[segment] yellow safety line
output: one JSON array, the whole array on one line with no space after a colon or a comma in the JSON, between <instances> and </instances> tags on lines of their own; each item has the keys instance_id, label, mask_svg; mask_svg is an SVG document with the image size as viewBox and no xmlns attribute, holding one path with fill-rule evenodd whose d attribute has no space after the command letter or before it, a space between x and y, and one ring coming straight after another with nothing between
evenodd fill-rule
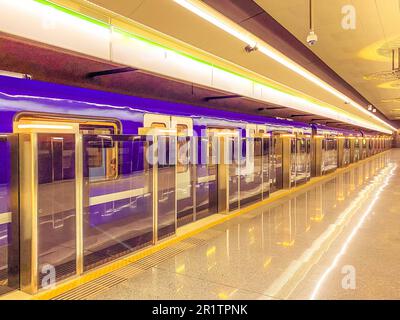
<instances>
[{"instance_id":1,"label":"yellow safety line","mask_svg":"<svg viewBox=\"0 0 400 320\"><path fill-rule=\"evenodd\" d=\"M346 167L337 169L333 172L323 176L311 178L309 182L299 186L290 189L282 190L272 194L269 198L233 212L225 215L220 214L216 214L214 219L211 222L201 225L203 221L200 220L191 224L191 229L181 234L178 229L178 234L174 237L161 242L153 246L127 256L79 276L61 283L55 288L48 291L39 293L35 295L30 296L32 300L48 300L80 286L134 262L148 256L165 248L195 235L222 223L266 205L307 188L353 168L378 156L382 155L391 150L387 150L349 165ZM4 298L9 299L13 299L13 295L17 300L20 294L18 291L9 294ZM196 224L200 224L200 227L196 227Z\"/></svg>"}]
</instances>

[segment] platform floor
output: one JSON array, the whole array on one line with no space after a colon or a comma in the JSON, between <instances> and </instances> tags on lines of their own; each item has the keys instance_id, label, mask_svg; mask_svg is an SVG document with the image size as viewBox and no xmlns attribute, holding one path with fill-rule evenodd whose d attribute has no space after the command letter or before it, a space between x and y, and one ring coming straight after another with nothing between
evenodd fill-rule
<instances>
[{"instance_id":1,"label":"platform floor","mask_svg":"<svg viewBox=\"0 0 400 320\"><path fill-rule=\"evenodd\" d=\"M348 170L334 175L331 179L311 186L272 204L262 207L207 230L196 236L196 245L166 259L162 259L152 267L137 273L127 280L90 298L99 299L295 299L400 299L400 293L400 176L400 149L391 151L355 166Z\"/></svg>"}]
</instances>

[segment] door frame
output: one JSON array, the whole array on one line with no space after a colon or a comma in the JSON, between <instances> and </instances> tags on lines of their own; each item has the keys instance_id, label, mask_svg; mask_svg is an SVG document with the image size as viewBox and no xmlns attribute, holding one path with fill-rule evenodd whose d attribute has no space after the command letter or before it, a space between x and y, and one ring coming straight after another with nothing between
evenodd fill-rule
<instances>
[{"instance_id":1,"label":"door frame","mask_svg":"<svg viewBox=\"0 0 400 320\"><path fill-rule=\"evenodd\" d=\"M14 123L14 133L18 133L19 137L19 163L20 219L20 290L30 294L36 294L40 289L39 285L38 254L38 144L38 134L73 134L75 138L75 202L76 214L75 218L76 224L76 275L83 273L83 230L82 226L83 212L83 201L82 197L83 185L83 169L82 136L79 131L79 123L75 122L62 121L58 122L54 121L46 121L41 119L35 120L22 118Z\"/></svg>"}]
</instances>

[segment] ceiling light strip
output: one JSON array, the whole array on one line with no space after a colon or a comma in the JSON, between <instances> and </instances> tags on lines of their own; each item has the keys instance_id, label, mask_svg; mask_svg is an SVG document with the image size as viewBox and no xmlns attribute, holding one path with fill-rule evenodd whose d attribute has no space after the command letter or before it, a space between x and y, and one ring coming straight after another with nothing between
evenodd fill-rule
<instances>
[{"instance_id":1,"label":"ceiling light strip","mask_svg":"<svg viewBox=\"0 0 400 320\"><path fill-rule=\"evenodd\" d=\"M328 92L359 110L369 116L395 131L397 131L397 129L382 119L372 114L362 106L354 101L313 74L266 43L262 40L250 34L246 30L235 23L229 20L224 16L215 10L204 4L196 0L173 0L178 4L233 36L252 47L257 47L259 52L260 52L298 74Z\"/></svg>"}]
</instances>

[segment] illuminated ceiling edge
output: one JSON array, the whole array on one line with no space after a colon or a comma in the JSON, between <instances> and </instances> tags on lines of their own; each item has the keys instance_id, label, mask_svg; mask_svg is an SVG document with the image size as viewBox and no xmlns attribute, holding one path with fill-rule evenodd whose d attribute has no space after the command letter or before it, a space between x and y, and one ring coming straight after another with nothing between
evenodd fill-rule
<instances>
[{"instance_id":1,"label":"illuminated ceiling edge","mask_svg":"<svg viewBox=\"0 0 400 320\"><path fill-rule=\"evenodd\" d=\"M200 59L195 56L187 54L187 53L164 46L163 44L157 43L148 38L144 38L139 35L123 31L124 33L129 35L137 40L141 40L154 45L158 46L176 53L177 54L211 66L216 69L219 69L232 75L233 76L239 77L244 80L250 81L257 85L267 86L269 90L273 90L277 94L283 94L287 96L287 99L291 99L291 102L299 102L310 104L310 106L317 107L324 112L320 115L325 116L331 111L349 119L346 120L328 115L327 118L334 118L340 121L355 124L354 122L358 123L357 126L365 126L370 129L387 133L391 133L391 132L377 125L358 117L352 120L359 120L357 121L349 121L354 115L348 113L336 107L324 103L324 105L314 103L315 99L304 101L304 97L301 95L289 93L278 89L275 87L264 81L261 82L257 80L250 79L242 74L224 68L214 64L211 62ZM50 6L65 13L66 13L108 29L109 28L114 28L114 25L110 23L106 23L84 15L80 13L54 3L54 1L40 0L35 0L33 1L48 6ZM259 99L259 101L268 102L263 100ZM257 78L265 78L260 76ZM147 34L149 29L147 27ZM296 107L290 107L296 109Z\"/></svg>"},{"instance_id":2,"label":"illuminated ceiling edge","mask_svg":"<svg viewBox=\"0 0 400 320\"><path fill-rule=\"evenodd\" d=\"M272 47L264 41L232 21L216 10L198 0L173 0L178 4L212 24L221 29L245 43L251 48L253 48L279 63L318 86L362 112L367 115L371 116L376 120L395 131L397 131L397 129L382 119L372 114L365 108L313 74L286 56L281 52Z\"/></svg>"}]
</instances>

